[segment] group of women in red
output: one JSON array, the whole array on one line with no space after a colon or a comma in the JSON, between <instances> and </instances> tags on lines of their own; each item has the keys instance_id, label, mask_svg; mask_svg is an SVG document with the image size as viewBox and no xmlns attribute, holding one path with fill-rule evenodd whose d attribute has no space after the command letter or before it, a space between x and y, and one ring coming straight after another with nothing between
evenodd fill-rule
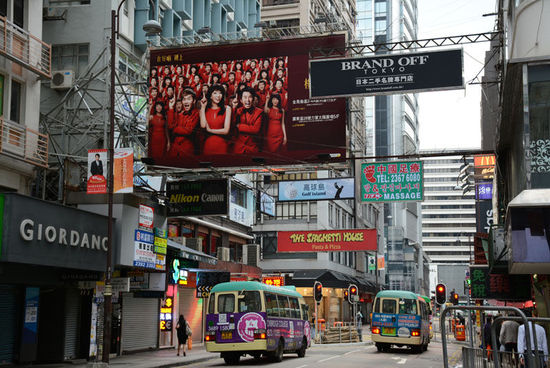
<instances>
[{"instance_id":1,"label":"group of women in red","mask_svg":"<svg viewBox=\"0 0 550 368\"><path fill-rule=\"evenodd\" d=\"M149 83L149 155L153 158L183 158L193 155L206 155L259 152L276 152L285 148L287 141L285 125L285 110L288 99L287 86L287 57L196 64L168 65L152 68ZM250 142L244 146L238 142Z\"/></svg>"}]
</instances>

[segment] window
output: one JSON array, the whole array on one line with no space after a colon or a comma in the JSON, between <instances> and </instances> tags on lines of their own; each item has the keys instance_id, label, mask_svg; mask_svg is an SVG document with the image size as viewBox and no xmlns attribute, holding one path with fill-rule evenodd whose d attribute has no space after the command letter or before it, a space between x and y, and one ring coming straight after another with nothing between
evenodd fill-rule
<instances>
[{"instance_id":1,"label":"window","mask_svg":"<svg viewBox=\"0 0 550 368\"><path fill-rule=\"evenodd\" d=\"M269 293L265 293L265 297L266 309L267 316L274 317L278 317L279 315L279 309L278 304L277 297L275 294Z\"/></svg>"},{"instance_id":2,"label":"window","mask_svg":"<svg viewBox=\"0 0 550 368\"><path fill-rule=\"evenodd\" d=\"M13 23L18 26L22 28L24 28L24 0L14 0L13 7Z\"/></svg>"},{"instance_id":3,"label":"window","mask_svg":"<svg viewBox=\"0 0 550 368\"><path fill-rule=\"evenodd\" d=\"M10 120L17 123L21 123L21 111L22 89L22 84L12 79L11 86L10 112Z\"/></svg>"},{"instance_id":4,"label":"window","mask_svg":"<svg viewBox=\"0 0 550 368\"><path fill-rule=\"evenodd\" d=\"M7 0L0 0L0 16L8 17L7 16Z\"/></svg>"},{"instance_id":5,"label":"window","mask_svg":"<svg viewBox=\"0 0 550 368\"><path fill-rule=\"evenodd\" d=\"M87 66L89 61L89 44L70 44L68 45L56 45L52 46L52 69L57 70L62 70L69 69L74 71L78 75L85 72Z\"/></svg>"},{"instance_id":6,"label":"window","mask_svg":"<svg viewBox=\"0 0 550 368\"><path fill-rule=\"evenodd\" d=\"M390 299L383 299L382 304L382 309L381 313L396 314L396 309L397 311L396 304L396 300Z\"/></svg>"},{"instance_id":7,"label":"window","mask_svg":"<svg viewBox=\"0 0 550 368\"><path fill-rule=\"evenodd\" d=\"M301 304L302 314L302 318L304 321L308 321L309 319L309 306L306 304Z\"/></svg>"},{"instance_id":8,"label":"window","mask_svg":"<svg viewBox=\"0 0 550 368\"><path fill-rule=\"evenodd\" d=\"M291 317L290 310L290 306L289 301L287 296L281 295L277 295L278 303L279 301L280 313L280 317L284 317L289 318Z\"/></svg>"},{"instance_id":9,"label":"window","mask_svg":"<svg viewBox=\"0 0 550 368\"><path fill-rule=\"evenodd\" d=\"M380 299L376 299L374 308L373 312L377 313L378 312L379 314L380 306Z\"/></svg>"},{"instance_id":10,"label":"window","mask_svg":"<svg viewBox=\"0 0 550 368\"><path fill-rule=\"evenodd\" d=\"M238 301L239 308L239 312L261 312L261 304L260 293L257 291L244 291L243 296L239 296L239 303Z\"/></svg>"},{"instance_id":11,"label":"window","mask_svg":"<svg viewBox=\"0 0 550 368\"><path fill-rule=\"evenodd\" d=\"M296 319L300 318L300 306L297 298L289 298L290 303L290 307L291 317Z\"/></svg>"},{"instance_id":12,"label":"window","mask_svg":"<svg viewBox=\"0 0 550 368\"><path fill-rule=\"evenodd\" d=\"M231 202L242 207L246 208L247 206L247 193L246 189L237 185L232 184L231 189Z\"/></svg>"},{"instance_id":13,"label":"window","mask_svg":"<svg viewBox=\"0 0 550 368\"><path fill-rule=\"evenodd\" d=\"M235 310L235 298L234 294L220 294L218 297L218 313L233 313Z\"/></svg>"},{"instance_id":14,"label":"window","mask_svg":"<svg viewBox=\"0 0 550 368\"><path fill-rule=\"evenodd\" d=\"M211 314L215 313L215 293L211 293L209 297L208 313Z\"/></svg>"},{"instance_id":15,"label":"window","mask_svg":"<svg viewBox=\"0 0 550 368\"><path fill-rule=\"evenodd\" d=\"M399 302L399 314L409 314L416 315L417 313L417 304L416 300L408 299L401 299Z\"/></svg>"}]
</instances>

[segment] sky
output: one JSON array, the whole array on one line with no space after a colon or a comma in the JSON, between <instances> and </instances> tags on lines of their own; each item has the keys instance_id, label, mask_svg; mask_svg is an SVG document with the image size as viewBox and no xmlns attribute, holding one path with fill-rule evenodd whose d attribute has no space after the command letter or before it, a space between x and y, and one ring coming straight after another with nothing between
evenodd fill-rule
<instances>
[{"instance_id":1,"label":"sky","mask_svg":"<svg viewBox=\"0 0 550 368\"><path fill-rule=\"evenodd\" d=\"M479 72L479 82L483 74L485 52L489 50L489 41L452 47L463 47L464 69L463 76L465 88L461 90L426 92L419 93L419 127L420 149L434 150L480 148L481 142L480 119L480 108L481 90L480 85L469 85ZM418 38L421 39L489 32L494 30L496 16L483 16L483 14L495 13L496 7L496 0L418 0ZM428 51L437 49L431 47Z\"/></svg>"}]
</instances>

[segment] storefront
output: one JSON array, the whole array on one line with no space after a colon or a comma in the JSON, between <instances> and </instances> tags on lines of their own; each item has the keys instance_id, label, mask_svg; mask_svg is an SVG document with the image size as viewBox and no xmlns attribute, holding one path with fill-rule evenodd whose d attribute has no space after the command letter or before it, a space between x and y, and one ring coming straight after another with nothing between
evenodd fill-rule
<instances>
[{"instance_id":1,"label":"storefront","mask_svg":"<svg viewBox=\"0 0 550 368\"><path fill-rule=\"evenodd\" d=\"M0 220L1 226L0 249L0 321L0 363L12 363L56 362L89 357L90 335L93 291L82 287L88 282L99 280L106 266L107 217L47 202L13 193L0 194Z\"/></svg>"}]
</instances>

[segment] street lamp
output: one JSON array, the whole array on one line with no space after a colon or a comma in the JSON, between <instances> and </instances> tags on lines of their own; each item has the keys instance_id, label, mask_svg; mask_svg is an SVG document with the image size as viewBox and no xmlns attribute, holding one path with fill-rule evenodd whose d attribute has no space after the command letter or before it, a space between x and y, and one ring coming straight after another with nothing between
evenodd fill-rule
<instances>
[{"instance_id":1,"label":"street lamp","mask_svg":"<svg viewBox=\"0 0 550 368\"><path fill-rule=\"evenodd\" d=\"M109 154L108 161L108 221L107 252L104 298L104 316L103 339L102 362L109 363L111 339L112 309L112 284L111 286L112 266L113 204L114 155L115 97L115 79L116 67L115 63L116 55L116 40L119 35L119 14L122 6L126 0L122 0L119 5L116 11L112 9L111 16L111 36L110 49L111 53L110 68L110 94L109 145L108 150ZM145 23L143 28L147 32L159 33L163 30L159 23L153 20ZM154 7L153 0L150 0L150 4ZM148 29L145 29L147 25Z\"/></svg>"}]
</instances>

